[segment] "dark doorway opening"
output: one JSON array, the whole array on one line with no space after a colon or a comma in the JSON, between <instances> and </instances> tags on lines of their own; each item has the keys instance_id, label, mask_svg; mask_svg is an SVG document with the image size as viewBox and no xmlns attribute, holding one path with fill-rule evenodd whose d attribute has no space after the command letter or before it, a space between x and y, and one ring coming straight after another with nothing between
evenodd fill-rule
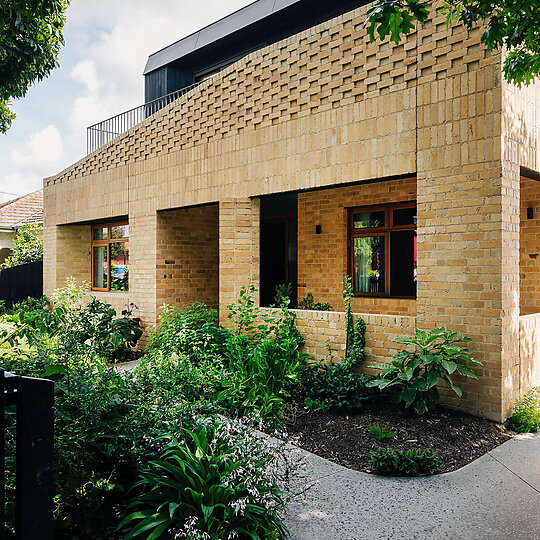
<instances>
[{"instance_id":1,"label":"dark doorway opening","mask_svg":"<svg viewBox=\"0 0 540 540\"><path fill-rule=\"evenodd\" d=\"M261 198L260 272L260 290L261 306L267 307L275 303L276 287L282 285L291 284L290 307L295 307L297 302L297 194L284 194L283 195L269 196Z\"/></svg>"}]
</instances>

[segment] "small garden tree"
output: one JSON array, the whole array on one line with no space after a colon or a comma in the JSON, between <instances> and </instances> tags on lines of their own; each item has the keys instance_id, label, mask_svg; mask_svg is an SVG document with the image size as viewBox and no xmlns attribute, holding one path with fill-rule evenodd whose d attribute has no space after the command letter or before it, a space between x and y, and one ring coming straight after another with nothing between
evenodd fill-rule
<instances>
[{"instance_id":1,"label":"small garden tree","mask_svg":"<svg viewBox=\"0 0 540 540\"><path fill-rule=\"evenodd\" d=\"M7 268L26 263L43 260L43 242L42 225L35 223L27 223L18 229L16 237L13 241L14 247L12 255L7 258L3 264L3 268Z\"/></svg>"}]
</instances>

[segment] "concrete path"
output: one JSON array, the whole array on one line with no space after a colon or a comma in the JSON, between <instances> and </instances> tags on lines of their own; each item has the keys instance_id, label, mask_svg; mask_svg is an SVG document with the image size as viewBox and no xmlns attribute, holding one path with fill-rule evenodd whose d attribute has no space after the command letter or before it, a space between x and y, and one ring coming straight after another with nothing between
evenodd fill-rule
<instances>
[{"instance_id":1,"label":"concrete path","mask_svg":"<svg viewBox=\"0 0 540 540\"><path fill-rule=\"evenodd\" d=\"M304 494L290 504L285 519L293 540L432 539L482 540L486 539L540 540L540 435L521 435L507 442L458 471L430 477L416 478L389 478L353 471L309 453L300 451L306 458L306 468L296 486L299 490L313 484Z\"/></svg>"}]
</instances>

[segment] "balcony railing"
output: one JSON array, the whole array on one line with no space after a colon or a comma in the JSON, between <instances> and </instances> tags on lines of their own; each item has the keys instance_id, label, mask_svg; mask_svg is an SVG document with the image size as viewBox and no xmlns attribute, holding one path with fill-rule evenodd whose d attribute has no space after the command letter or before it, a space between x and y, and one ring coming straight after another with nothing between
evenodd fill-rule
<instances>
[{"instance_id":1,"label":"balcony railing","mask_svg":"<svg viewBox=\"0 0 540 540\"><path fill-rule=\"evenodd\" d=\"M97 123L87 128L87 154L91 153L157 112L161 109L188 92L201 83L197 83L188 86L159 98Z\"/></svg>"}]
</instances>

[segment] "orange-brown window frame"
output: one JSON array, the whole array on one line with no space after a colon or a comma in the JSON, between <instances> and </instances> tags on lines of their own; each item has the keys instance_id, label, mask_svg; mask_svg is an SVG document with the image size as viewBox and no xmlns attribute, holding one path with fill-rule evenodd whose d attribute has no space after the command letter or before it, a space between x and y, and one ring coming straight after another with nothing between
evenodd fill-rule
<instances>
[{"instance_id":1,"label":"orange-brown window frame","mask_svg":"<svg viewBox=\"0 0 540 540\"><path fill-rule=\"evenodd\" d=\"M128 221L115 222L103 223L92 225L91 230L91 284L92 282L91 291L101 291L110 292L111 278L111 272L110 245L114 243L124 242L129 243L129 237L111 238L111 227L129 226ZM94 287L94 247L103 247L103 246L107 247L107 288ZM94 240L94 229L103 229L107 227L107 239ZM126 292L124 291L113 291L116 292Z\"/></svg>"},{"instance_id":2,"label":"orange-brown window frame","mask_svg":"<svg viewBox=\"0 0 540 540\"><path fill-rule=\"evenodd\" d=\"M412 208L416 209L417 205L416 201L404 202L356 207L348 208L348 270L354 285L353 264L354 238L380 236L384 237L384 266L385 288L385 292L367 292L353 291L354 297L372 297L395 298L415 299L417 296L405 296L391 295L391 257L390 255L391 243L390 237L392 232L409 230L416 231L417 227L416 224L396 225L393 224L393 211L397 209L405 209ZM353 214L373 212L380 212L384 210L385 221L385 225L381 227L377 227L353 228Z\"/></svg>"}]
</instances>

